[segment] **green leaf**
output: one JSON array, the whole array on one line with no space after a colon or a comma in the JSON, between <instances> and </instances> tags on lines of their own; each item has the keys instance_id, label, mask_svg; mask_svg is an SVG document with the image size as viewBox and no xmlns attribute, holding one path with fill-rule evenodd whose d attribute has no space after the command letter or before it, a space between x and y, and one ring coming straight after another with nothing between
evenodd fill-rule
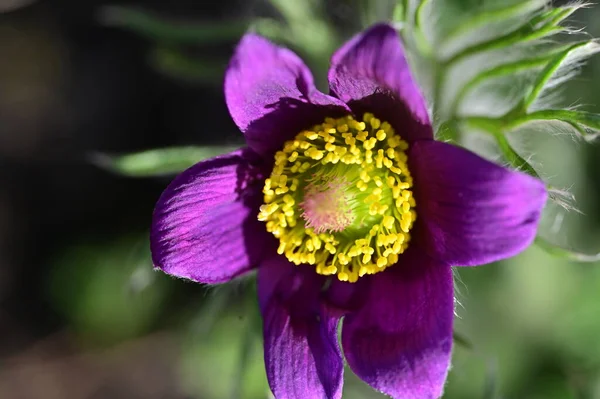
<instances>
[{"instance_id":1,"label":"green leaf","mask_svg":"<svg viewBox=\"0 0 600 399\"><path fill-rule=\"evenodd\" d=\"M592 254L588 254L577 252L573 250L559 246L546 240L545 238L538 236L535 240L536 244L550 254L573 262L590 263L600 262L600 253Z\"/></svg>"},{"instance_id":2,"label":"green leaf","mask_svg":"<svg viewBox=\"0 0 600 399\"><path fill-rule=\"evenodd\" d=\"M90 158L91 162L97 166L117 174L134 177L146 177L176 174L188 168L198 162L214 156L229 152L237 148L233 146L213 146L211 147L180 147L149 150L137 153L122 155L109 155L100 153L92 154Z\"/></svg>"},{"instance_id":3,"label":"green leaf","mask_svg":"<svg viewBox=\"0 0 600 399\"><path fill-rule=\"evenodd\" d=\"M476 44L456 53L445 61L446 64L453 64L459 60L475 54L501 48L507 48L518 44L521 45L565 31L565 28L559 25L563 20L572 14L573 10L570 8L557 8L544 12L528 21L522 26L502 36Z\"/></svg>"},{"instance_id":4,"label":"green leaf","mask_svg":"<svg viewBox=\"0 0 600 399\"><path fill-rule=\"evenodd\" d=\"M112 345L125 339L130 339L149 332L157 319L161 314L172 287L170 280L157 275L151 286L142 287L138 290L131 290L131 280L140 269L144 269L152 273L152 264L149 251L147 234L131 236L113 237L103 242L79 241L72 244L51 261L52 268L45 282L54 308L64 315L72 328L90 343Z\"/></svg>"},{"instance_id":5,"label":"green leaf","mask_svg":"<svg viewBox=\"0 0 600 399\"><path fill-rule=\"evenodd\" d=\"M520 1L501 8L486 10L473 14L470 18L462 23L456 25L445 37L440 45L442 47L446 47L451 42L458 39L461 36L465 35L499 21L508 20L514 18L521 18L525 15L538 10L546 4L548 0L531 0L527 1Z\"/></svg>"},{"instance_id":6,"label":"green leaf","mask_svg":"<svg viewBox=\"0 0 600 399\"><path fill-rule=\"evenodd\" d=\"M540 96L544 90L548 87L551 80L563 66L570 66L564 64L569 64L575 67L578 63L579 59L584 59L592 55L600 50L600 47L597 42L592 40L573 44L568 48L554 57L544 69L531 89L530 93L525 98L523 105L524 110L529 110L532 105Z\"/></svg>"},{"instance_id":7,"label":"green leaf","mask_svg":"<svg viewBox=\"0 0 600 399\"><path fill-rule=\"evenodd\" d=\"M223 76L226 64L225 60L207 60L209 59L197 60L189 57L177 49L172 47L162 46L157 46L150 55L151 64L159 71L165 74L173 77L195 82L212 84L216 83L220 84Z\"/></svg>"},{"instance_id":8,"label":"green leaf","mask_svg":"<svg viewBox=\"0 0 600 399\"><path fill-rule=\"evenodd\" d=\"M285 34L285 36L278 38L299 48L309 57L324 57L327 63L330 55L336 46L338 42L336 31L331 26L326 19L326 15L324 7L321 1L309 0L300 1L278 0L269 0L269 2L281 15L285 21L285 29L280 32Z\"/></svg>"},{"instance_id":9,"label":"green leaf","mask_svg":"<svg viewBox=\"0 0 600 399\"><path fill-rule=\"evenodd\" d=\"M547 56L537 57L538 58L523 59L510 63L502 64L486 70L475 76L462 87L454 99L451 111L452 114L457 114L459 106L468 94L476 87L489 80L510 76L514 75L521 72L542 67L550 62L551 58Z\"/></svg>"},{"instance_id":10,"label":"green leaf","mask_svg":"<svg viewBox=\"0 0 600 399\"><path fill-rule=\"evenodd\" d=\"M225 23L221 21L203 21L195 24L167 21L149 12L126 7L114 6L109 6L101 9L99 19L104 25L124 28L132 31L143 37L156 41L167 41L185 44L213 44L217 42L235 41L247 30L247 23L242 21Z\"/></svg>"},{"instance_id":11,"label":"green leaf","mask_svg":"<svg viewBox=\"0 0 600 399\"><path fill-rule=\"evenodd\" d=\"M583 138L588 141L594 141L600 134L600 115L598 114L583 111L571 110L564 110L558 109L556 110L545 110L537 111L518 117L507 123L507 127L511 129L527 123L544 120L556 120L564 122L574 127Z\"/></svg>"},{"instance_id":12,"label":"green leaf","mask_svg":"<svg viewBox=\"0 0 600 399\"><path fill-rule=\"evenodd\" d=\"M406 20L407 14L406 16L407 10L407 1L409 0L399 0L396 4L393 10L392 15L392 20L397 22L404 23Z\"/></svg>"},{"instance_id":13,"label":"green leaf","mask_svg":"<svg viewBox=\"0 0 600 399\"><path fill-rule=\"evenodd\" d=\"M424 32L424 25L427 23L425 15L425 8L431 6L431 0L420 0L415 12L414 31L415 42L417 47L421 53L421 55L425 57L429 57L433 55L433 50Z\"/></svg>"},{"instance_id":14,"label":"green leaf","mask_svg":"<svg viewBox=\"0 0 600 399\"><path fill-rule=\"evenodd\" d=\"M481 130L488 133L492 134L505 160L514 168L522 171L537 178L541 178L532 166L513 149L504 132L501 120L491 118L477 117L472 117L470 118L465 118L464 121L469 127Z\"/></svg>"}]
</instances>

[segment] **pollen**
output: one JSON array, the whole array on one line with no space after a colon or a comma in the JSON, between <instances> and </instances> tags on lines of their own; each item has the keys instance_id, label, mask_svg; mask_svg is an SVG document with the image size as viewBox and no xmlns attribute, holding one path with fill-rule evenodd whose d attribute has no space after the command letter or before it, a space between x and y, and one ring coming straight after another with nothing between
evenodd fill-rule
<instances>
[{"instance_id":1,"label":"pollen","mask_svg":"<svg viewBox=\"0 0 600 399\"><path fill-rule=\"evenodd\" d=\"M394 130L389 123L380 120L370 113L365 113L361 121L349 116L336 119L328 118L321 124L301 132L284 144L283 149L275 154L273 171L263 187L264 203L260 208L258 219L266 223L266 229L279 240L278 252L296 265L311 264L319 275L336 275L340 281L355 282L361 277L380 272L397 264L400 255L409 247L411 229L416 219L416 203L411 190L413 183L407 164L407 144Z\"/></svg>"}]
</instances>

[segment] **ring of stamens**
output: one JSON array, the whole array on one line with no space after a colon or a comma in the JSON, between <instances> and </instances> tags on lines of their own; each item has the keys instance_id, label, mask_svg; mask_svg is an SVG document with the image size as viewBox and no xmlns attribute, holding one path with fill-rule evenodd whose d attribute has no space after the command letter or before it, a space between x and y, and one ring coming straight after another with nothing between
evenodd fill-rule
<instances>
[{"instance_id":1,"label":"ring of stamens","mask_svg":"<svg viewBox=\"0 0 600 399\"><path fill-rule=\"evenodd\" d=\"M280 242L278 253L284 255L293 263L315 265L317 274L336 275L342 281L356 282L360 277L382 271L396 263L409 244L411 228L416 218L415 203L411 189L413 182L407 166L406 150L408 146L387 122L383 122L367 112L360 122L349 115L338 119L326 118L324 123L299 133L294 139L285 143L283 149L275 154L275 163L270 177L266 179L263 191L264 199L258 218L266 223L266 227Z\"/></svg>"}]
</instances>

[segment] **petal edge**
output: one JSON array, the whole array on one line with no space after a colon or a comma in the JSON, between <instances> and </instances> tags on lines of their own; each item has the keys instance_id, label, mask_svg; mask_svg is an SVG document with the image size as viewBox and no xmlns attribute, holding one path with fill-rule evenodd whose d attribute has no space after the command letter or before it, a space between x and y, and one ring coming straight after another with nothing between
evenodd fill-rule
<instances>
[{"instance_id":1,"label":"petal edge","mask_svg":"<svg viewBox=\"0 0 600 399\"><path fill-rule=\"evenodd\" d=\"M150 235L152 256L154 265L169 274L203 283L223 283L254 268L271 240L263 225L256 218L258 207L261 199L260 187L257 183L257 169L251 165L249 150L240 150L198 163L177 176L162 194L155 207Z\"/></svg>"},{"instance_id":2,"label":"petal edge","mask_svg":"<svg viewBox=\"0 0 600 399\"><path fill-rule=\"evenodd\" d=\"M342 343L348 363L354 372L363 380L374 388L396 399L436 399L441 397L449 368L452 344L453 302L453 286L450 266L437 263L425 256L415 256L416 250L402 256L399 263L385 272L372 276L368 289L364 306L344 319L342 334Z\"/></svg>"},{"instance_id":3,"label":"petal edge","mask_svg":"<svg viewBox=\"0 0 600 399\"><path fill-rule=\"evenodd\" d=\"M418 238L419 243L436 258L453 266L471 266L484 264L514 256L529 246L535 237L539 220L547 197L545 186L540 180L520 172L510 170L488 161L465 149L444 142L416 142L409 152L409 166L415 182L415 198L417 205L418 223L423 227Z\"/></svg>"},{"instance_id":4,"label":"petal edge","mask_svg":"<svg viewBox=\"0 0 600 399\"><path fill-rule=\"evenodd\" d=\"M343 361L337 338L337 326L340 319L340 315L330 311L320 302L319 298L324 279L305 265L297 267L291 264L284 257L276 256L264 262L259 269L258 282L259 301L264 323L263 328L266 372L271 389L276 399L293 399L316 398L340 399L342 394L343 376Z\"/></svg>"},{"instance_id":5,"label":"petal edge","mask_svg":"<svg viewBox=\"0 0 600 399\"><path fill-rule=\"evenodd\" d=\"M351 107L359 116L364 112L373 112L378 118L386 120L394 126L398 134L409 141L434 138L425 100L410 70L398 32L389 24L377 24L354 37L341 47L332 57L332 64L328 75L331 92Z\"/></svg>"},{"instance_id":6,"label":"petal edge","mask_svg":"<svg viewBox=\"0 0 600 399\"><path fill-rule=\"evenodd\" d=\"M311 72L301 59L290 50L276 45L268 40L254 33L248 33L240 41L226 71L224 88L227 105L232 118L245 136L249 147L261 154L269 156L280 149L285 141L291 139L302 130L322 122L325 117L334 117L350 113L348 107L341 101L318 91L314 84Z\"/></svg>"}]
</instances>

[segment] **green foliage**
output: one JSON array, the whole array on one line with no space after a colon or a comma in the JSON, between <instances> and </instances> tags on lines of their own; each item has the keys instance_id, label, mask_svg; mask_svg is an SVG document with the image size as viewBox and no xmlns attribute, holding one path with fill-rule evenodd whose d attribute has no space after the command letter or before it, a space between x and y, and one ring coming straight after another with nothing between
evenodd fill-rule
<instances>
[{"instance_id":1,"label":"green foliage","mask_svg":"<svg viewBox=\"0 0 600 399\"><path fill-rule=\"evenodd\" d=\"M160 72L171 77L185 80L189 82L213 85L221 80L228 61L228 57L201 57L191 55L189 49L226 43L235 43L248 28L249 21L244 20L232 21L220 21L184 22L166 18L147 10L118 6L107 6L102 9L98 15L99 23L108 26L128 30L150 41L153 45L148 57L150 65Z\"/></svg>"},{"instance_id":2,"label":"green foliage","mask_svg":"<svg viewBox=\"0 0 600 399\"><path fill-rule=\"evenodd\" d=\"M104 154L94 154L91 158L92 163L111 172L126 176L135 177L147 177L176 174L184 170L198 162L206 159L232 151L238 147L231 146L196 147L190 146L188 147L178 147L149 150L141 152L117 156L113 156Z\"/></svg>"},{"instance_id":3,"label":"green foliage","mask_svg":"<svg viewBox=\"0 0 600 399\"><path fill-rule=\"evenodd\" d=\"M94 343L109 344L137 336L148 331L162 309L162 305L169 292L168 279L155 273L152 269L146 237L124 237L107 243L83 243L70 249L56 258L48 286L50 297L56 307L69 321L72 327L87 340Z\"/></svg>"},{"instance_id":4,"label":"green foliage","mask_svg":"<svg viewBox=\"0 0 600 399\"><path fill-rule=\"evenodd\" d=\"M206 305L193 321L192 328L185 333L181 343L182 352L181 375L186 390L195 397L208 398L250 398L263 399L268 391L263 361L261 319L258 310L256 291L248 285L242 287L232 284L215 289ZM198 374L207 377L204 381L197 380Z\"/></svg>"},{"instance_id":5,"label":"green foliage","mask_svg":"<svg viewBox=\"0 0 600 399\"><path fill-rule=\"evenodd\" d=\"M210 21L202 21L202 23L185 23L169 20L150 12L139 9L116 6L107 6L100 11L99 18L100 22L105 25L129 30L144 38L159 42L168 42L182 44L200 45L204 44L209 45L231 41L236 41L248 27L243 23L225 23Z\"/></svg>"},{"instance_id":6,"label":"green foliage","mask_svg":"<svg viewBox=\"0 0 600 399\"><path fill-rule=\"evenodd\" d=\"M560 7L552 7L547 0L503 1L404 0L396 10L395 15L401 25L401 32L420 80L431 100L438 139L466 144L469 135L476 133L487 134L495 144L497 153L509 166L547 181L527 157L515 148L511 138L523 128L534 128L540 135L553 133L552 124L560 123L560 129L587 141L593 141L600 133L600 116L579 109L560 107L557 89L576 74L584 61L600 51L600 43L569 27L567 19L586 4L574 3ZM538 242L544 248L572 260L585 261L598 261L598 256L580 254L554 245L539 237ZM569 207L563 191L548 184L551 201Z\"/></svg>"},{"instance_id":7,"label":"green foliage","mask_svg":"<svg viewBox=\"0 0 600 399\"><path fill-rule=\"evenodd\" d=\"M150 64L160 72L172 77L196 83L211 84L221 84L228 57L218 58L197 57L189 54L188 48L227 43L234 43L248 30L254 30L277 42L289 45L299 51L315 68L324 69L328 64L329 58L341 39L327 19L324 4L317 0L294 1L282 0L269 0L269 3L278 16L273 18L244 18L238 20L184 22L166 18L150 11L136 8L117 6L104 7L98 15L99 22L104 25L131 31L153 43L153 48L149 55Z\"/></svg>"}]
</instances>

